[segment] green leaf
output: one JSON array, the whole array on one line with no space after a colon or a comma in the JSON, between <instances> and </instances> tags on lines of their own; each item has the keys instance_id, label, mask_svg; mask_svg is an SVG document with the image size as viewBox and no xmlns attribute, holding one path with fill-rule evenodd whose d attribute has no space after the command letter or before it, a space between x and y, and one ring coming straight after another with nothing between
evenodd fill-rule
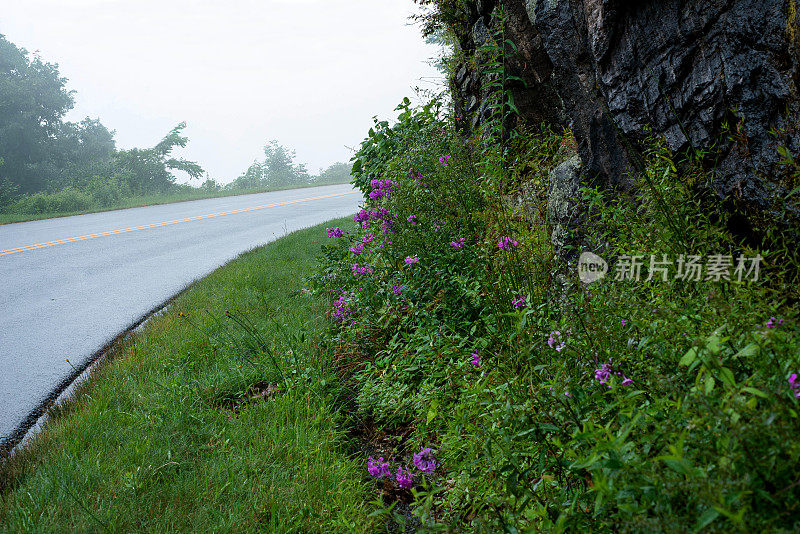
<instances>
[{"instance_id":1,"label":"green leaf","mask_svg":"<svg viewBox=\"0 0 800 534\"><path fill-rule=\"evenodd\" d=\"M715 381L714 377L710 374L708 374L705 379L704 388L705 393L708 394L713 390L715 385Z\"/></svg>"},{"instance_id":2,"label":"green leaf","mask_svg":"<svg viewBox=\"0 0 800 534\"><path fill-rule=\"evenodd\" d=\"M720 368L721 379L724 385L730 388L735 388L736 386L735 378L731 369L724 367Z\"/></svg>"},{"instance_id":3,"label":"green leaf","mask_svg":"<svg viewBox=\"0 0 800 534\"><path fill-rule=\"evenodd\" d=\"M686 353L679 362L679 366L680 365L688 366L697 359L698 352L696 347L691 347Z\"/></svg>"},{"instance_id":4,"label":"green leaf","mask_svg":"<svg viewBox=\"0 0 800 534\"><path fill-rule=\"evenodd\" d=\"M720 514L717 510L711 508L705 511L698 520L696 527L695 526L696 531L700 531L711 523L718 518Z\"/></svg>"},{"instance_id":5,"label":"green leaf","mask_svg":"<svg viewBox=\"0 0 800 534\"><path fill-rule=\"evenodd\" d=\"M759 351L759 347L756 343L751 343L736 353L733 357L745 357L752 356L756 355Z\"/></svg>"},{"instance_id":6,"label":"green leaf","mask_svg":"<svg viewBox=\"0 0 800 534\"><path fill-rule=\"evenodd\" d=\"M741 391L745 392L764 398L765 398L769 397L765 393L758 389L750 387L744 387Z\"/></svg>"}]
</instances>

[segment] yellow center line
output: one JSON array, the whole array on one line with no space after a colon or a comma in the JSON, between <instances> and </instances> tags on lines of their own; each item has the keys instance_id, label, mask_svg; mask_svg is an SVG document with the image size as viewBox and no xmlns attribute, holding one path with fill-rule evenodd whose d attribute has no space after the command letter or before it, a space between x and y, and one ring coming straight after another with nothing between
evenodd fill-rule
<instances>
[{"instance_id":1,"label":"yellow center line","mask_svg":"<svg viewBox=\"0 0 800 534\"><path fill-rule=\"evenodd\" d=\"M355 190L350 192L331 194L294 200L278 203L262 205L222 212L144 225L67 238L53 241L34 244L0 251L1 256L63 244L71 243L84 240L141 230L166 226L180 223L206 219L276 207L353 194L357 193Z\"/></svg>"}]
</instances>

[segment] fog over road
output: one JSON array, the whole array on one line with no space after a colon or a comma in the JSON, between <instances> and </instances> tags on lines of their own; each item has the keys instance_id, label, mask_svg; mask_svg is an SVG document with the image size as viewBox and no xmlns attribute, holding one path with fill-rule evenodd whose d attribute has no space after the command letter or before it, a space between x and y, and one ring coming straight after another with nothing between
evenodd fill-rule
<instances>
[{"instance_id":1,"label":"fog over road","mask_svg":"<svg viewBox=\"0 0 800 534\"><path fill-rule=\"evenodd\" d=\"M169 204L0 226L0 445L7 444L30 414L74 371L66 357L78 368L88 361L92 355L138 319L190 283L243 252L276 239L289 232L356 212L361 196L348 184Z\"/></svg>"}]
</instances>

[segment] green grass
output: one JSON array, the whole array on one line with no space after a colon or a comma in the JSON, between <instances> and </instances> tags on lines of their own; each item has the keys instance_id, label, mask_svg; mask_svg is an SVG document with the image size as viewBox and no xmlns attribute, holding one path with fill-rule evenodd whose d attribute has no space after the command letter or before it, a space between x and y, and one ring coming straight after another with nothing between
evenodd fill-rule
<instances>
[{"instance_id":1,"label":"green grass","mask_svg":"<svg viewBox=\"0 0 800 534\"><path fill-rule=\"evenodd\" d=\"M115 205L110 207L98 207L86 210L42 213L37 214L25 213L0 213L0 224L6 224L61 217L148 206L215 198L227 197L294 189L308 188L349 183L343 182L325 181L297 187L273 188L212 192L200 190L161 194L144 195L125 198Z\"/></svg>"},{"instance_id":2,"label":"green grass","mask_svg":"<svg viewBox=\"0 0 800 534\"><path fill-rule=\"evenodd\" d=\"M323 303L302 292L303 276L315 268L318 249L324 237L324 225L298 232L244 255L201 280L113 352L92 381L80 389L74 400L52 417L44 430L8 462L0 477L0 531L16 532L111 531L129 532L200 531L276 531L283 532L354 531L370 528L363 459L348 455L348 440L337 428L336 398L342 395L321 342ZM278 389L255 401L250 398L257 384L262 391L267 383ZM326 225L345 224L345 218Z\"/></svg>"}]
</instances>

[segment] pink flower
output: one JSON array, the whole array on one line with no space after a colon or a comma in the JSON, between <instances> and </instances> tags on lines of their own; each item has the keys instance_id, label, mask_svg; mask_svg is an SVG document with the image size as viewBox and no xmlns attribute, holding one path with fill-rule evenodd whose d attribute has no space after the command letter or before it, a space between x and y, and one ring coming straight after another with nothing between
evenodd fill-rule
<instances>
[{"instance_id":1,"label":"pink flower","mask_svg":"<svg viewBox=\"0 0 800 534\"><path fill-rule=\"evenodd\" d=\"M413 225L416 224L416 217L415 215L411 215L407 217L407 221L408 223Z\"/></svg>"},{"instance_id":2,"label":"pink flower","mask_svg":"<svg viewBox=\"0 0 800 534\"><path fill-rule=\"evenodd\" d=\"M414 256L407 256L404 260L406 264L410 265L419 262L419 259L417 255L412 255Z\"/></svg>"},{"instance_id":3,"label":"pink flower","mask_svg":"<svg viewBox=\"0 0 800 534\"><path fill-rule=\"evenodd\" d=\"M358 244L356 245L350 249L352 253L357 255L358 254L362 253L364 249L364 245L362 244Z\"/></svg>"},{"instance_id":4,"label":"pink flower","mask_svg":"<svg viewBox=\"0 0 800 534\"><path fill-rule=\"evenodd\" d=\"M518 298L512 298L512 304L515 308L520 309L524 308L527 305L526 296L522 296Z\"/></svg>"},{"instance_id":5,"label":"pink flower","mask_svg":"<svg viewBox=\"0 0 800 534\"><path fill-rule=\"evenodd\" d=\"M449 157L448 155L445 155L439 158L439 162L443 164L445 166L447 166Z\"/></svg>"},{"instance_id":6,"label":"pink flower","mask_svg":"<svg viewBox=\"0 0 800 534\"><path fill-rule=\"evenodd\" d=\"M328 238L336 238L340 237L344 234L343 233L339 227L337 227L332 229L330 228L326 229Z\"/></svg>"},{"instance_id":7,"label":"pink flower","mask_svg":"<svg viewBox=\"0 0 800 534\"><path fill-rule=\"evenodd\" d=\"M465 238L461 237L459 241L454 241L450 242L450 246L456 249L458 249L464 246L465 246Z\"/></svg>"}]
</instances>

